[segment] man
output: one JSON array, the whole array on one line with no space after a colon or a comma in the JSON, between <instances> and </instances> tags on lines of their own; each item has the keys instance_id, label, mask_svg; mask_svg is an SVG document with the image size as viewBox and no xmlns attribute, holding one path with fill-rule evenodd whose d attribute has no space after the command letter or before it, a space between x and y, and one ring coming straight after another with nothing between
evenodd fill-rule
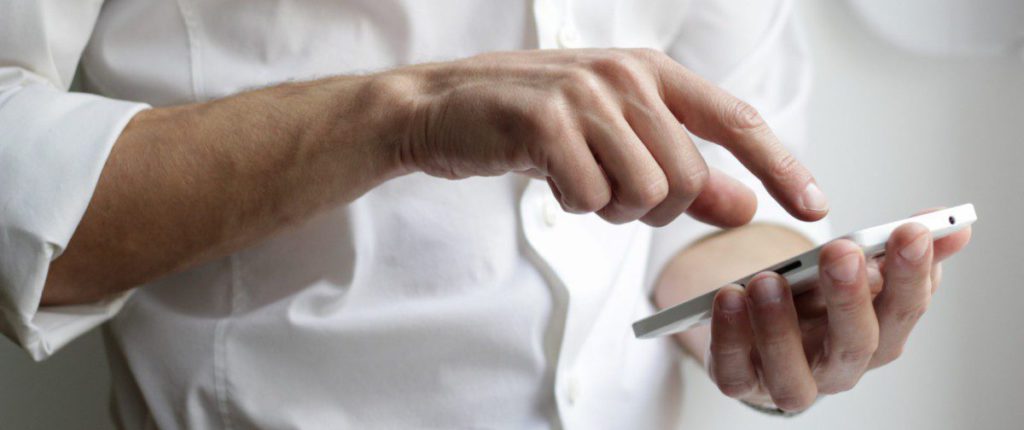
<instances>
[{"instance_id":1,"label":"man","mask_svg":"<svg viewBox=\"0 0 1024 430\"><path fill-rule=\"evenodd\" d=\"M677 344L703 363L722 392L760 409L793 412L808 408L818 396L850 389L865 371L895 359L938 281L938 261L963 247L969 232L933 242L920 225L905 226L895 233L880 269L847 241L832 242L822 255L823 280L817 289L794 300L778 276L762 274L744 290L730 288L717 295L713 326L654 341L633 340L629 323L665 306L799 251L824 238L823 225L801 223L825 217L828 201L788 148L799 148L807 83L806 59L789 2L537 2L271 1L115 1L4 3L0 19L0 292L4 332L40 360L79 334L107 320L116 422L123 428L550 428L671 428L680 410ZM78 66L86 95L66 92Z\"/></svg>"}]
</instances>

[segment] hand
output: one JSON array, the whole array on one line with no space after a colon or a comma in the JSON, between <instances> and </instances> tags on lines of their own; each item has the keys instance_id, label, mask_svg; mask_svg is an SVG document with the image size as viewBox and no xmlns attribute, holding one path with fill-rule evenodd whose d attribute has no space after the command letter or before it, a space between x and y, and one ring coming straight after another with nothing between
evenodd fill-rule
<instances>
[{"instance_id":1,"label":"hand","mask_svg":"<svg viewBox=\"0 0 1024 430\"><path fill-rule=\"evenodd\" d=\"M941 277L941 261L963 248L970 239L970 228L933 242L929 230L918 224L908 224L897 229L887 243L884 260L866 261L859 247L847 240L837 240L826 245L820 256L820 279L818 287L793 298L783 278L773 273L758 274L745 291L737 287L726 287L716 295L711 326L711 339L705 360L710 376L724 394L760 405L774 405L786 411L799 411L811 405L819 394L832 394L851 389L866 371L889 363L900 356L912 328L925 311Z\"/></svg>"},{"instance_id":2,"label":"hand","mask_svg":"<svg viewBox=\"0 0 1024 430\"><path fill-rule=\"evenodd\" d=\"M399 159L407 169L447 178L500 175L514 170L546 178L565 211L576 213L595 212L608 221L619 223L638 219L655 226L665 225L685 211L698 220L722 226L736 226L748 222L757 207L753 193L737 181L708 168L680 123L697 135L726 147L760 178L776 200L798 219L817 220L827 213L827 202L808 171L781 146L754 108L705 81L661 53L651 50L599 50L513 52L488 54L459 61L410 67L387 73L381 90L413 95L408 134L401 144Z\"/></svg>"}]
</instances>

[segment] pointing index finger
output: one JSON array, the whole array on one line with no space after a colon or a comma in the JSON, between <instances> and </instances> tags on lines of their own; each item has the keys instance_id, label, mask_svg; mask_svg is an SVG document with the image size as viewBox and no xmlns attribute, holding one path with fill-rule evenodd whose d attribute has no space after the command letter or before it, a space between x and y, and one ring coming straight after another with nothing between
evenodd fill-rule
<instances>
[{"instance_id":1,"label":"pointing index finger","mask_svg":"<svg viewBox=\"0 0 1024 430\"><path fill-rule=\"evenodd\" d=\"M811 174L794 156L787 151L769 127L754 108L667 58L654 60L664 101L680 122L695 135L725 147L748 169L761 180L771 195L792 215L802 220L811 221L823 218L828 213L828 201Z\"/></svg>"}]
</instances>

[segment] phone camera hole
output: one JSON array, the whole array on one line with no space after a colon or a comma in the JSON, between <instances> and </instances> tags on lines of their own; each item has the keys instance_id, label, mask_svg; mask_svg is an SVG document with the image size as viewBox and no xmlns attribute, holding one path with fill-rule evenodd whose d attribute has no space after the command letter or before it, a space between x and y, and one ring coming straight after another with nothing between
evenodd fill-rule
<instances>
[{"instance_id":1,"label":"phone camera hole","mask_svg":"<svg viewBox=\"0 0 1024 430\"><path fill-rule=\"evenodd\" d=\"M949 216L948 221L950 225L951 225L955 224L955 220L956 221L954 216Z\"/></svg>"}]
</instances>

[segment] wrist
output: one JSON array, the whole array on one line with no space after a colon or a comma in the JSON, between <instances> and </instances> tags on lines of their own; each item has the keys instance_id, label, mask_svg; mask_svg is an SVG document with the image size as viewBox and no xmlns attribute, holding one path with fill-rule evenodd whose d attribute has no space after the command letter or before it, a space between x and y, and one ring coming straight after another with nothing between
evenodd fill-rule
<instances>
[{"instance_id":1,"label":"wrist","mask_svg":"<svg viewBox=\"0 0 1024 430\"><path fill-rule=\"evenodd\" d=\"M365 91L388 112L390 136L389 155L401 174L416 172L426 172L431 175L455 178L451 173L451 163L437 149L442 148L452 149L450 144L438 143L434 132L440 132L450 143L452 131L442 125L446 108L444 100L451 92L456 79L452 77L457 71L445 63L432 63L399 68L372 76Z\"/></svg>"},{"instance_id":2,"label":"wrist","mask_svg":"<svg viewBox=\"0 0 1024 430\"><path fill-rule=\"evenodd\" d=\"M426 111L427 97L424 90L426 78L415 72L404 69L400 69L362 77L356 98L363 123L372 125L367 137L375 148L383 173L387 178L400 176L422 170L412 155L412 148L421 146L425 127L422 112Z\"/></svg>"},{"instance_id":3,"label":"wrist","mask_svg":"<svg viewBox=\"0 0 1024 430\"><path fill-rule=\"evenodd\" d=\"M362 76L328 78L317 82L317 88L309 93L309 97L299 102L311 106L317 106L322 114L313 113L306 116L302 134L302 146L326 145L333 154L331 158L343 164L338 168L355 169L362 172L361 176L372 186L384 181L415 171L401 159L401 150L409 135L409 130L415 110L415 87L387 73Z\"/></svg>"}]
</instances>

